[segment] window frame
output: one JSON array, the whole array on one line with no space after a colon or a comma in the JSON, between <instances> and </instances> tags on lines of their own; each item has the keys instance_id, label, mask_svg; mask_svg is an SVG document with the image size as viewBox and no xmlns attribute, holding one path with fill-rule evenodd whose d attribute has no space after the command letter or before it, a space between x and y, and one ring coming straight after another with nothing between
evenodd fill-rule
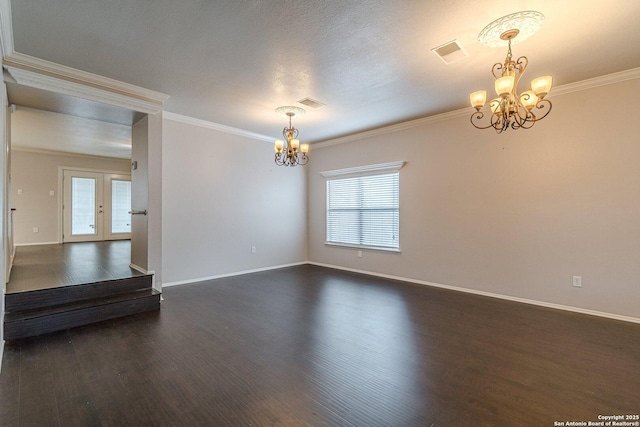
<instances>
[{"instance_id":1,"label":"window frame","mask_svg":"<svg viewBox=\"0 0 640 427\"><path fill-rule=\"evenodd\" d=\"M388 252L400 253L400 204L399 200L400 196L400 171L406 163L405 161L397 161L388 163L369 165L343 169L320 172L323 177L327 178L325 184L325 246L341 247ZM391 174L397 172L398 180L397 188L398 194L398 222L397 226L398 236L398 247L393 247L369 245L352 243L334 242L328 240L329 220L329 199L328 186L329 181L348 178L353 178Z\"/></svg>"}]
</instances>

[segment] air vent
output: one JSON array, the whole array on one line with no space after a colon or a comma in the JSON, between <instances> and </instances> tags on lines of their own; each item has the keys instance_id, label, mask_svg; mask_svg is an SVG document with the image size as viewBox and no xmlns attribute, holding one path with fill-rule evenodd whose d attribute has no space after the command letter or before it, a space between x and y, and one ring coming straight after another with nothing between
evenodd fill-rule
<instances>
[{"instance_id":1,"label":"air vent","mask_svg":"<svg viewBox=\"0 0 640 427\"><path fill-rule=\"evenodd\" d=\"M296 102L315 109L320 108L327 105L316 100L309 98L305 98Z\"/></svg>"},{"instance_id":2,"label":"air vent","mask_svg":"<svg viewBox=\"0 0 640 427\"><path fill-rule=\"evenodd\" d=\"M435 48L431 49L444 63L449 64L460 60L469 57L467 53L459 43L456 39L446 43Z\"/></svg>"}]
</instances>

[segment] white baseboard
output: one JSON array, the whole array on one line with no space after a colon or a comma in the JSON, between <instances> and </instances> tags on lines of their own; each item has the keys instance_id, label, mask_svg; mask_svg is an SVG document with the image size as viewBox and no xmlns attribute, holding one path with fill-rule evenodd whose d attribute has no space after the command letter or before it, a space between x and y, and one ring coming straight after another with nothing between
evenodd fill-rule
<instances>
[{"instance_id":1,"label":"white baseboard","mask_svg":"<svg viewBox=\"0 0 640 427\"><path fill-rule=\"evenodd\" d=\"M261 268L230 273L213 276L204 277L191 279L186 280L163 283L162 287L176 286L181 285L205 281L210 280L241 275L265 271L289 267L307 264L306 260L305 262L301 262Z\"/></svg>"},{"instance_id":2,"label":"white baseboard","mask_svg":"<svg viewBox=\"0 0 640 427\"><path fill-rule=\"evenodd\" d=\"M60 244L60 242L56 241L52 242L46 242L30 243L26 243L16 244L13 246L17 247L26 246L30 246L49 245Z\"/></svg>"},{"instance_id":3,"label":"white baseboard","mask_svg":"<svg viewBox=\"0 0 640 427\"><path fill-rule=\"evenodd\" d=\"M3 340L1 340L0 343L0 374L1 376L2 368L2 364L4 348L5 341Z\"/></svg>"},{"instance_id":4,"label":"white baseboard","mask_svg":"<svg viewBox=\"0 0 640 427\"><path fill-rule=\"evenodd\" d=\"M633 323L640 323L640 318L627 316L570 306L505 295L466 288L413 279L361 270L326 264L314 262L308 262L308 264L335 269L401 281L440 288L484 296L506 300L556 309L601 317Z\"/></svg>"},{"instance_id":5,"label":"white baseboard","mask_svg":"<svg viewBox=\"0 0 640 427\"><path fill-rule=\"evenodd\" d=\"M143 274L147 275L151 275L155 274L155 271L149 270L147 270L135 264L132 263L128 266L131 268Z\"/></svg>"}]
</instances>

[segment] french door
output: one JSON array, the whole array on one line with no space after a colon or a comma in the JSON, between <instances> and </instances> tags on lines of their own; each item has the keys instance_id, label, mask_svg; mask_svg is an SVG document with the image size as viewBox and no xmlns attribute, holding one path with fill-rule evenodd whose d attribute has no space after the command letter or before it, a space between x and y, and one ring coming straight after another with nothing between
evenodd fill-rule
<instances>
[{"instance_id":1,"label":"french door","mask_svg":"<svg viewBox=\"0 0 640 427\"><path fill-rule=\"evenodd\" d=\"M131 184L129 175L69 170L63 170L63 242L74 242L131 239Z\"/></svg>"}]
</instances>

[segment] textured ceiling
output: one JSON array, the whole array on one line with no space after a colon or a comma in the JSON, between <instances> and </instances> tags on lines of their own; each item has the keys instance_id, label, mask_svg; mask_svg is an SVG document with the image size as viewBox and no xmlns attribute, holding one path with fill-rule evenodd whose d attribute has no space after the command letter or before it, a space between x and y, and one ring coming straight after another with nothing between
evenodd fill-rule
<instances>
[{"instance_id":1,"label":"textured ceiling","mask_svg":"<svg viewBox=\"0 0 640 427\"><path fill-rule=\"evenodd\" d=\"M514 56L527 55L531 63L524 80L551 73L557 86L640 66L640 0L585 0L578 2L551 0L497 2L493 0L299 1L233 0L229 1L121 0L13 0L11 4L15 51L171 95L164 108L168 111L265 135L278 136L286 121L273 112L280 105L295 105L302 98L311 97L328 105L318 110L307 108L307 115L293 122L301 131L301 140L311 143L403 121L467 107L469 92L480 89L492 90L491 65L504 59L505 49L484 47L475 39L482 28L496 18L521 10L538 10L547 18L541 31L514 47ZM446 65L429 50L456 38L471 56L453 64Z\"/></svg>"}]
</instances>

